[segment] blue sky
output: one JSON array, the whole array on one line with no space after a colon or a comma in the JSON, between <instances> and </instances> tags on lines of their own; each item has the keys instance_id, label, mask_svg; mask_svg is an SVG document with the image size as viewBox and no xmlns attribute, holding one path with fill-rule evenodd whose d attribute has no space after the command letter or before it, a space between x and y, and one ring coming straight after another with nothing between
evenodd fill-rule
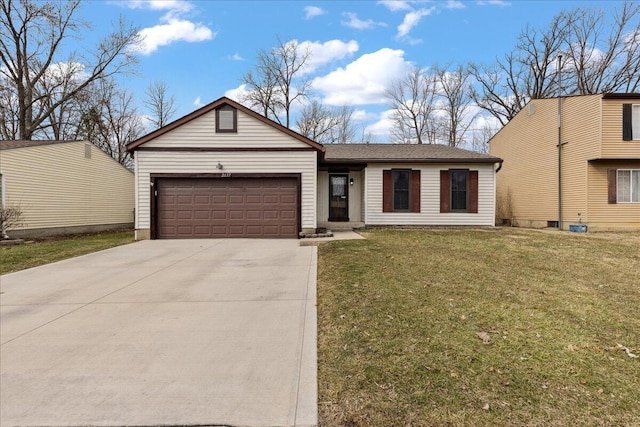
<instances>
[{"instance_id":1,"label":"blue sky","mask_svg":"<svg viewBox=\"0 0 640 427\"><path fill-rule=\"evenodd\" d=\"M491 62L512 49L519 33L526 25L542 28L561 10L582 6L595 6L609 11L620 3L616 1L456 1L192 1L175 0L157 1L137 0L103 1L94 0L84 3L81 13L94 26L82 42L92 43L108 32L120 15L141 29L146 41L139 47L137 74L121 80L122 85L136 95L143 113L142 98L145 88L155 80L164 80L176 100L176 119L222 96L235 97L239 93L242 75L253 68L257 51L275 46L278 36L282 40L294 39L311 47L313 66L309 72L315 97L330 105L352 104L363 127L374 134L377 142L386 142L389 122L385 113L388 109L383 96L385 86L402 75L412 65L426 67L436 63L441 65Z\"/></svg>"}]
</instances>

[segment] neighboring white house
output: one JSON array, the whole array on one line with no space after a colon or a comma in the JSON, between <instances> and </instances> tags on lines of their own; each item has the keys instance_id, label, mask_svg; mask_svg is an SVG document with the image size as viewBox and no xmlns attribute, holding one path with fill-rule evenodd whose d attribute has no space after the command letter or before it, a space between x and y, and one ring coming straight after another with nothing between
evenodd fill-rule
<instances>
[{"instance_id":1,"label":"neighboring white house","mask_svg":"<svg viewBox=\"0 0 640 427\"><path fill-rule=\"evenodd\" d=\"M138 239L157 238L230 237L297 237L302 233L315 233L318 228L333 228L339 223L354 226L396 225L493 226L495 210L495 175L502 159L491 156L439 145L340 144L324 146L278 124L227 98L222 98L130 144L127 149L134 153L136 176L136 235Z\"/></svg>"},{"instance_id":2,"label":"neighboring white house","mask_svg":"<svg viewBox=\"0 0 640 427\"><path fill-rule=\"evenodd\" d=\"M98 148L85 141L0 141L0 163L2 208L18 208L22 213L21 224L13 230L8 230L10 237L34 237L58 234L79 233L133 227L134 211L134 174Z\"/></svg>"}]
</instances>

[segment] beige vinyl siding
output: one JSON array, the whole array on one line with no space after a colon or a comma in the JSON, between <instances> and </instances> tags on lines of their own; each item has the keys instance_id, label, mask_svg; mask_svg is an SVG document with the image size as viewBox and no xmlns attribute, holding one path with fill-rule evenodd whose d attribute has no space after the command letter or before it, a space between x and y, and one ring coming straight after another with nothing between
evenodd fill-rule
<instances>
[{"instance_id":1,"label":"beige vinyl siding","mask_svg":"<svg viewBox=\"0 0 640 427\"><path fill-rule=\"evenodd\" d=\"M85 142L60 143L0 151L0 171L5 177L7 206L19 206L23 212L24 225L16 230L133 223L134 193L134 174L115 161L96 147L90 145L91 157L85 159Z\"/></svg>"},{"instance_id":2,"label":"beige vinyl siding","mask_svg":"<svg viewBox=\"0 0 640 427\"><path fill-rule=\"evenodd\" d=\"M622 104L640 104L640 94L637 100L624 100L602 99L602 111L603 125L601 158L610 159L617 159L640 158L640 140L624 141L622 138Z\"/></svg>"},{"instance_id":3,"label":"beige vinyl siding","mask_svg":"<svg viewBox=\"0 0 640 427\"><path fill-rule=\"evenodd\" d=\"M493 164L437 164L433 165L415 164L390 164L370 164L365 171L365 224L370 225L463 225L490 226L494 225L495 175ZM382 203L383 169L416 169L421 171L421 198L420 213L400 212L389 213L383 212ZM454 169L469 169L478 171L478 213L440 213L440 170Z\"/></svg>"},{"instance_id":4,"label":"beige vinyl siding","mask_svg":"<svg viewBox=\"0 0 640 427\"><path fill-rule=\"evenodd\" d=\"M550 221L558 221L558 99L541 99L532 101L490 141L490 153L504 159L503 169L497 175L498 204L510 194L514 217L516 225L543 227ZM570 223L577 222L579 211L583 222L588 221L587 192L587 160L600 156L601 126L601 95L592 95L562 98L562 162L563 226L567 229Z\"/></svg>"},{"instance_id":5,"label":"beige vinyl siding","mask_svg":"<svg viewBox=\"0 0 640 427\"><path fill-rule=\"evenodd\" d=\"M538 221L545 226L547 221L556 221L558 216L557 203L557 181L558 177L557 154L558 128L557 129L558 107L557 100L533 100L521 111L496 135L490 140L490 154L504 159L502 169L496 174L498 203L510 194L514 217L517 223L521 221Z\"/></svg>"},{"instance_id":6,"label":"beige vinyl siding","mask_svg":"<svg viewBox=\"0 0 640 427\"><path fill-rule=\"evenodd\" d=\"M640 159L635 161L606 161L590 162L588 165L588 184L589 196L588 200L589 220L589 226L591 230L626 229L640 229L640 203L630 203L608 204L608 188L607 169L640 169Z\"/></svg>"},{"instance_id":7,"label":"beige vinyl siding","mask_svg":"<svg viewBox=\"0 0 640 427\"><path fill-rule=\"evenodd\" d=\"M563 188L563 228L567 229L571 223L578 223L578 212L582 222L589 222L587 203L587 160L597 157L600 149L601 133L601 95L566 97L563 102L562 136L563 148L562 174Z\"/></svg>"},{"instance_id":8,"label":"beige vinyl siding","mask_svg":"<svg viewBox=\"0 0 640 427\"><path fill-rule=\"evenodd\" d=\"M349 174L349 179L353 181L353 185L349 184L349 220L352 221L358 222L362 221L362 207L364 182L363 173L362 171L351 171Z\"/></svg>"},{"instance_id":9,"label":"beige vinyl siding","mask_svg":"<svg viewBox=\"0 0 640 427\"><path fill-rule=\"evenodd\" d=\"M237 115L237 133L215 133L215 109L188 122L183 125L164 134L144 144L143 147L198 147L235 148L239 147L246 148L310 148L308 145L238 110Z\"/></svg>"},{"instance_id":10,"label":"beige vinyl siding","mask_svg":"<svg viewBox=\"0 0 640 427\"><path fill-rule=\"evenodd\" d=\"M298 151L284 152L280 151L222 152L176 152L154 151L137 151L137 209L136 230L148 230L150 226L150 175L154 173L192 174L201 173L230 173L232 178L234 174L255 173L275 174L280 173L296 173L301 175L301 224L303 229L316 228L316 193L317 153L313 151ZM221 171L215 168L219 161L225 168Z\"/></svg>"},{"instance_id":11,"label":"beige vinyl siding","mask_svg":"<svg viewBox=\"0 0 640 427\"><path fill-rule=\"evenodd\" d=\"M317 192L317 222L324 222L328 221L329 211L329 175L328 171L318 171L317 184L318 185Z\"/></svg>"}]
</instances>

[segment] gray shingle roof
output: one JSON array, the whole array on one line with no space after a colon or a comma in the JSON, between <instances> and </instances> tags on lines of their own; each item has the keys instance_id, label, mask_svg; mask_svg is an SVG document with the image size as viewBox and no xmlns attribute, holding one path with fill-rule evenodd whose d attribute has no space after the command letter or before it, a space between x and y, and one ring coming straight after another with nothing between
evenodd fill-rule
<instances>
[{"instance_id":1,"label":"gray shingle roof","mask_svg":"<svg viewBox=\"0 0 640 427\"><path fill-rule=\"evenodd\" d=\"M369 163L392 162L414 162L435 163L456 162L489 163L502 162L500 158L493 156L438 144L325 144L324 162L331 163L365 162Z\"/></svg>"}]
</instances>

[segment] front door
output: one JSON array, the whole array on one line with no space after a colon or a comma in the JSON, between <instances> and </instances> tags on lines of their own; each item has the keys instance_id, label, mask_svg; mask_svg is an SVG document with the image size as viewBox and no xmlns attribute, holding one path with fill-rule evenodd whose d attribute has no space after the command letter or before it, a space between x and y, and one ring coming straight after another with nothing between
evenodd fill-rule
<instances>
[{"instance_id":1,"label":"front door","mask_svg":"<svg viewBox=\"0 0 640 427\"><path fill-rule=\"evenodd\" d=\"M329 221L349 221L348 208L348 197L349 179L347 174L331 174L329 177L329 193L330 197L329 204Z\"/></svg>"}]
</instances>

